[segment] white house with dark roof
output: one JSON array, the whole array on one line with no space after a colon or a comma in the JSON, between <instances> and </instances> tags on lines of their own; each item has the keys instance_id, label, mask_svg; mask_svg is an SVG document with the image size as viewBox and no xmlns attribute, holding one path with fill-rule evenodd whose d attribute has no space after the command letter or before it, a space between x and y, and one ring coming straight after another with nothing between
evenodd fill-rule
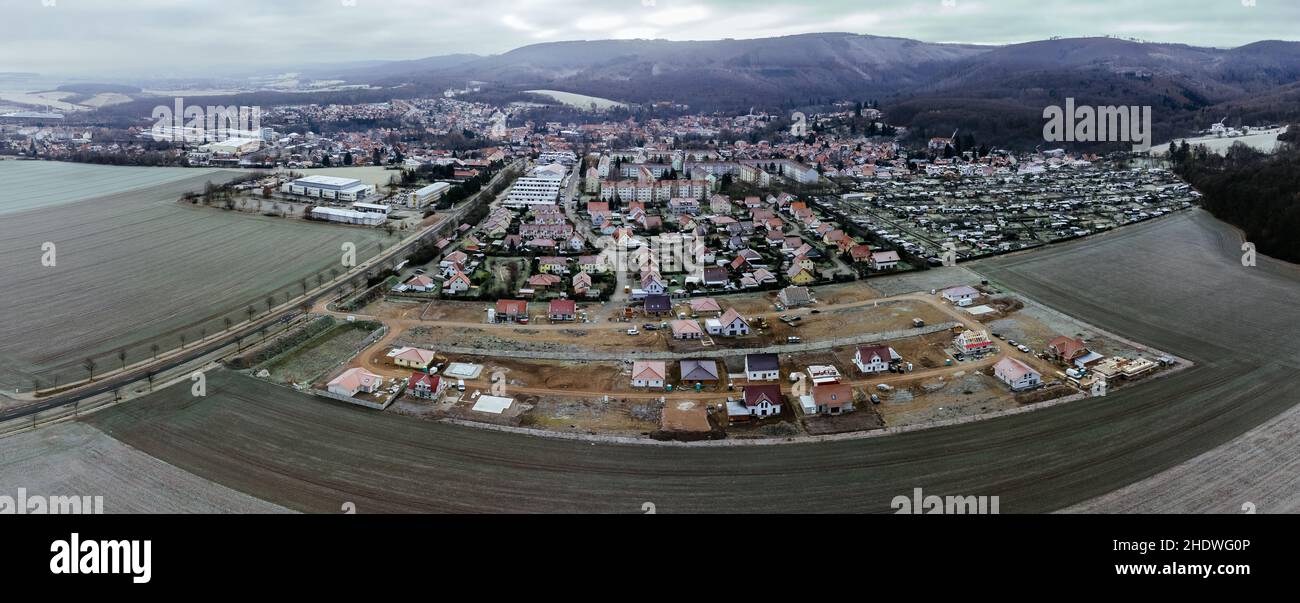
<instances>
[{"instance_id":1,"label":"white house with dark roof","mask_svg":"<svg viewBox=\"0 0 1300 603\"><path fill-rule=\"evenodd\" d=\"M746 376L749 381L770 381L779 380L780 376L779 355L772 353L762 353L760 354L748 354L745 358L745 364Z\"/></svg>"}]
</instances>

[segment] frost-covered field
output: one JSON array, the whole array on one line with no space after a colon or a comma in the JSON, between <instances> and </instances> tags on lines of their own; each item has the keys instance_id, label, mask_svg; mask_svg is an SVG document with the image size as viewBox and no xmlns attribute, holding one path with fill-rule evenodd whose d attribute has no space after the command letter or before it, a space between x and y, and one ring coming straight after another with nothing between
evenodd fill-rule
<instances>
[{"instance_id":1,"label":"frost-covered field","mask_svg":"<svg viewBox=\"0 0 1300 603\"><path fill-rule=\"evenodd\" d=\"M180 168L124 167L41 161L2 160L0 167L0 214L4 214L72 202L166 183L212 173L217 170Z\"/></svg>"},{"instance_id":2,"label":"frost-covered field","mask_svg":"<svg viewBox=\"0 0 1300 603\"><path fill-rule=\"evenodd\" d=\"M47 200L43 207L5 214L0 221L0 306L5 320L0 321L0 388L29 390L37 378L43 387L87 376L84 360L93 357L100 371L119 366L117 351L126 348L129 363L148 358L155 342L162 351L178 348L182 334L190 342L225 329L225 318L235 323L246 320L249 305L264 313L267 295L275 295L277 304L300 294L303 279L315 288L318 273L329 279L329 268L340 267L341 244L355 243L359 262L373 256L386 235L375 229L330 225L182 205L176 201L184 192L202 189L206 181L228 179L234 172L172 171L143 172L129 168L97 168L91 176L79 166L33 162L1 162L10 179L48 183L57 194L37 186L28 192ZM84 178L131 190L72 202L60 202L96 188L83 182L70 184L47 171L52 164ZM54 243L54 267L42 264L44 243ZM0 200L12 201L14 191L0 192ZM43 178L31 177L25 170L36 170Z\"/></svg>"},{"instance_id":3,"label":"frost-covered field","mask_svg":"<svg viewBox=\"0 0 1300 603\"><path fill-rule=\"evenodd\" d=\"M529 90L526 92L546 96L566 105L580 109L589 110L594 102L597 109L606 109L614 107L626 107L626 104L616 101L608 99L560 91L550 90Z\"/></svg>"}]
</instances>

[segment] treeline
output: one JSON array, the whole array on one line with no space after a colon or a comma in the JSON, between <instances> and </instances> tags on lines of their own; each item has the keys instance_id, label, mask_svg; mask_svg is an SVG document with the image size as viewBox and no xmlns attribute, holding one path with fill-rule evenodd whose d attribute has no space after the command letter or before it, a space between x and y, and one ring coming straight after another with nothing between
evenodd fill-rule
<instances>
[{"instance_id":1,"label":"treeline","mask_svg":"<svg viewBox=\"0 0 1300 603\"><path fill-rule=\"evenodd\" d=\"M1202 146L1191 148L1185 143L1181 147L1171 150L1170 156L1175 165L1175 171L1203 194L1202 205L1215 216L1242 229L1259 252L1289 262L1300 262L1300 199L1300 145L1288 144L1274 154L1267 154L1237 142L1223 156L1212 153Z\"/></svg>"},{"instance_id":2,"label":"treeline","mask_svg":"<svg viewBox=\"0 0 1300 603\"><path fill-rule=\"evenodd\" d=\"M175 167L188 167L189 163L186 155L178 155L171 153L151 151L134 154L129 154L118 152L103 152L76 151L58 156L55 158L60 161L120 166Z\"/></svg>"}]
</instances>

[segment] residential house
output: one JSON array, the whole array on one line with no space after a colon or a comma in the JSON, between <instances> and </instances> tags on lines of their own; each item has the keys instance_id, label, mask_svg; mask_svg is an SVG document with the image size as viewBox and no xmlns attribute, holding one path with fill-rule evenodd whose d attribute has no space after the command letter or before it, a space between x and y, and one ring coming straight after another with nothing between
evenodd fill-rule
<instances>
[{"instance_id":1,"label":"residential house","mask_svg":"<svg viewBox=\"0 0 1300 603\"><path fill-rule=\"evenodd\" d=\"M634 361L631 376L631 383L633 387L642 388L663 388L666 380L666 363L662 361Z\"/></svg>"},{"instance_id":2,"label":"residential house","mask_svg":"<svg viewBox=\"0 0 1300 603\"><path fill-rule=\"evenodd\" d=\"M719 379L719 369L716 360L700 360L688 359L680 362L681 381L686 382L708 383L717 382Z\"/></svg>"},{"instance_id":3,"label":"residential house","mask_svg":"<svg viewBox=\"0 0 1300 603\"><path fill-rule=\"evenodd\" d=\"M658 316L672 312L672 305L671 300L668 295L660 294L650 294L645 297L643 309L646 315L651 315Z\"/></svg>"},{"instance_id":4,"label":"residential house","mask_svg":"<svg viewBox=\"0 0 1300 603\"><path fill-rule=\"evenodd\" d=\"M969 306L980 296L980 292L975 288L968 286L959 286L945 289L941 292L941 296L952 303L959 306Z\"/></svg>"},{"instance_id":5,"label":"residential house","mask_svg":"<svg viewBox=\"0 0 1300 603\"><path fill-rule=\"evenodd\" d=\"M777 277L765 268L758 268L752 273L752 277L756 283L761 285L774 284L777 282Z\"/></svg>"},{"instance_id":6,"label":"residential house","mask_svg":"<svg viewBox=\"0 0 1300 603\"><path fill-rule=\"evenodd\" d=\"M874 270L880 271L895 269L900 261L899 255L897 251L890 250L888 251L879 251L871 254L870 267Z\"/></svg>"},{"instance_id":7,"label":"residential house","mask_svg":"<svg viewBox=\"0 0 1300 603\"><path fill-rule=\"evenodd\" d=\"M851 385L834 383L835 384L822 384L813 386L811 392L817 413L834 416L848 413L854 411L853 389Z\"/></svg>"},{"instance_id":8,"label":"residential house","mask_svg":"<svg viewBox=\"0 0 1300 603\"><path fill-rule=\"evenodd\" d=\"M778 298L781 303L788 308L792 308L807 305L812 303L812 297L808 288L800 286L790 286L781 290L778 294Z\"/></svg>"},{"instance_id":9,"label":"residential house","mask_svg":"<svg viewBox=\"0 0 1300 603\"><path fill-rule=\"evenodd\" d=\"M462 269L468 261L469 257L464 251L457 250L449 254L447 254L439 264L439 266L445 269L451 267L456 267Z\"/></svg>"},{"instance_id":10,"label":"residential house","mask_svg":"<svg viewBox=\"0 0 1300 603\"><path fill-rule=\"evenodd\" d=\"M746 420L780 415L784 400L779 384L766 384L762 385L745 385L741 401L728 401L728 412L730 420Z\"/></svg>"},{"instance_id":11,"label":"residential house","mask_svg":"<svg viewBox=\"0 0 1300 603\"><path fill-rule=\"evenodd\" d=\"M797 262L792 264L786 272L786 277L789 282L794 285L799 286L807 285L815 282L816 278L813 272L812 272Z\"/></svg>"},{"instance_id":12,"label":"residential house","mask_svg":"<svg viewBox=\"0 0 1300 603\"><path fill-rule=\"evenodd\" d=\"M706 320L706 329L709 334L731 337L748 335L750 332L750 326L746 320L733 308L728 308L720 318Z\"/></svg>"},{"instance_id":13,"label":"residential house","mask_svg":"<svg viewBox=\"0 0 1300 603\"><path fill-rule=\"evenodd\" d=\"M703 297L690 300L690 306L693 313L698 315L711 314L717 315L721 313L721 308L717 301L711 297Z\"/></svg>"},{"instance_id":14,"label":"residential house","mask_svg":"<svg viewBox=\"0 0 1300 603\"><path fill-rule=\"evenodd\" d=\"M499 300L496 304L495 310L497 321L515 321L528 318L527 302L522 300Z\"/></svg>"},{"instance_id":15,"label":"residential house","mask_svg":"<svg viewBox=\"0 0 1300 603\"><path fill-rule=\"evenodd\" d=\"M439 397L447 387L447 382L437 375L432 375L421 372L415 372L408 378L407 389L407 393L417 398L430 399L435 399Z\"/></svg>"},{"instance_id":16,"label":"residential house","mask_svg":"<svg viewBox=\"0 0 1300 603\"><path fill-rule=\"evenodd\" d=\"M584 296L591 296L593 283L590 274L584 272L580 272L573 277L572 284L573 290L575 295Z\"/></svg>"},{"instance_id":17,"label":"residential house","mask_svg":"<svg viewBox=\"0 0 1300 603\"><path fill-rule=\"evenodd\" d=\"M1078 358L1085 356L1090 353L1084 342L1078 339L1065 336L1060 336L1050 341L1045 351L1048 356L1060 362L1068 364L1073 362Z\"/></svg>"},{"instance_id":18,"label":"residential house","mask_svg":"<svg viewBox=\"0 0 1300 603\"><path fill-rule=\"evenodd\" d=\"M707 287L720 286L724 286L730 282L729 274L726 268L714 266L715 267L705 267L703 270L703 284Z\"/></svg>"},{"instance_id":19,"label":"residential house","mask_svg":"<svg viewBox=\"0 0 1300 603\"><path fill-rule=\"evenodd\" d=\"M427 292L432 291L435 287L435 281L427 275L418 275L405 282L406 286L411 290L419 292Z\"/></svg>"},{"instance_id":20,"label":"residential house","mask_svg":"<svg viewBox=\"0 0 1300 603\"><path fill-rule=\"evenodd\" d=\"M891 347L885 345L859 346L855 352L854 363L862 373L875 373L887 371L892 363L897 360L901 360L901 356Z\"/></svg>"},{"instance_id":21,"label":"residential house","mask_svg":"<svg viewBox=\"0 0 1300 603\"><path fill-rule=\"evenodd\" d=\"M423 370L427 370L435 361L435 352L431 350L409 347L399 348L390 356L393 363L399 366Z\"/></svg>"},{"instance_id":22,"label":"residential house","mask_svg":"<svg viewBox=\"0 0 1300 603\"><path fill-rule=\"evenodd\" d=\"M779 358L777 354L769 353L761 354L747 354L745 358L745 364L746 376L749 381L768 381L779 380L780 374Z\"/></svg>"},{"instance_id":23,"label":"residential house","mask_svg":"<svg viewBox=\"0 0 1300 603\"><path fill-rule=\"evenodd\" d=\"M562 321L568 322L576 319L576 301L567 299L556 299L549 302L548 315L552 322Z\"/></svg>"},{"instance_id":24,"label":"residential house","mask_svg":"<svg viewBox=\"0 0 1300 603\"><path fill-rule=\"evenodd\" d=\"M471 280L465 273L456 270L444 281L443 288L444 293L451 294L457 294L470 290L473 285Z\"/></svg>"},{"instance_id":25,"label":"residential house","mask_svg":"<svg viewBox=\"0 0 1300 603\"><path fill-rule=\"evenodd\" d=\"M640 289L644 291L646 295L656 295L665 293L668 289L663 277L656 272L651 271L642 275Z\"/></svg>"},{"instance_id":26,"label":"residential house","mask_svg":"<svg viewBox=\"0 0 1300 603\"><path fill-rule=\"evenodd\" d=\"M593 274L603 273L607 271L607 263L603 257L599 255L586 255L578 257L579 270L584 273Z\"/></svg>"},{"instance_id":27,"label":"residential house","mask_svg":"<svg viewBox=\"0 0 1300 603\"><path fill-rule=\"evenodd\" d=\"M1006 357L993 366L994 376L1010 386L1013 391L1019 391L1036 387L1041 384L1041 375L1025 363L1015 358Z\"/></svg>"},{"instance_id":28,"label":"residential house","mask_svg":"<svg viewBox=\"0 0 1300 603\"><path fill-rule=\"evenodd\" d=\"M563 281L559 275L543 273L530 276L526 281L529 288L536 289L546 289L559 284Z\"/></svg>"},{"instance_id":29,"label":"residential house","mask_svg":"<svg viewBox=\"0 0 1300 603\"><path fill-rule=\"evenodd\" d=\"M548 274L567 274L568 270L568 258L552 256L538 258L540 272Z\"/></svg>"},{"instance_id":30,"label":"residential house","mask_svg":"<svg viewBox=\"0 0 1300 603\"><path fill-rule=\"evenodd\" d=\"M680 340L701 339L703 335L703 331L699 324L696 320L677 320L671 321L670 325L674 338Z\"/></svg>"},{"instance_id":31,"label":"residential house","mask_svg":"<svg viewBox=\"0 0 1300 603\"><path fill-rule=\"evenodd\" d=\"M361 393L373 393L380 390L383 381L381 377L362 368L350 368L328 383L327 390L331 393L342 396L351 397Z\"/></svg>"}]
</instances>

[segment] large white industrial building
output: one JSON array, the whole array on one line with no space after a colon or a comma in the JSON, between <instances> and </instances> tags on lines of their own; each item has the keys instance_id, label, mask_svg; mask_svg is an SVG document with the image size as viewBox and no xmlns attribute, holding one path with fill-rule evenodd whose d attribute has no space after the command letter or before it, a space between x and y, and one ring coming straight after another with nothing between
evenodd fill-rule
<instances>
[{"instance_id":1,"label":"large white industrial building","mask_svg":"<svg viewBox=\"0 0 1300 603\"><path fill-rule=\"evenodd\" d=\"M557 164L552 164L533 168L526 177L518 178L502 203L504 207L517 208L523 208L535 205L556 204L568 170L564 166Z\"/></svg>"},{"instance_id":2,"label":"large white industrial building","mask_svg":"<svg viewBox=\"0 0 1300 603\"><path fill-rule=\"evenodd\" d=\"M376 226L385 222L387 217L384 213L325 207L314 207L311 212L311 217L318 220L370 226Z\"/></svg>"},{"instance_id":3,"label":"large white industrial building","mask_svg":"<svg viewBox=\"0 0 1300 603\"><path fill-rule=\"evenodd\" d=\"M314 175L295 180L285 184L280 188L283 193L351 202L363 199L375 192L375 186L367 184L355 179L318 175Z\"/></svg>"},{"instance_id":4,"label":"large white industrial building","mask_svg":"<svg viewBox=\"0 0 1300 603\"><path fill-rule=\"evenodd\" d=\"M261 147L262 142L260 138L251 138L235 137L216 142L210 143L203 148L207 151L213 154L239 156L258 151Z\"/></svg>"}]
</instances>

